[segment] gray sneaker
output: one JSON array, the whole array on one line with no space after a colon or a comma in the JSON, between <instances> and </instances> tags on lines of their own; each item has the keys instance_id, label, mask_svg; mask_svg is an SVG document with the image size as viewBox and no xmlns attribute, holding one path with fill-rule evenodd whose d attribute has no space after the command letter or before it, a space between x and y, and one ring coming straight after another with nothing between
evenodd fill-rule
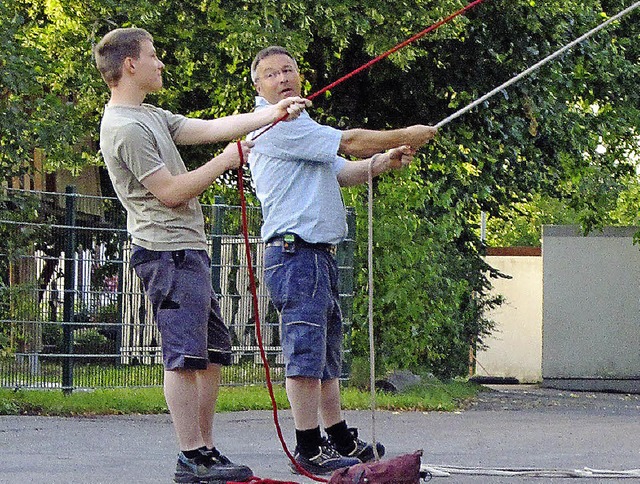
<instances>
[{"instance_id":1,"label":"gray sneaker","mask_svg":"<svg viewBox=\"0 0 640 484\"><path fill-rule=\"evenodd\" d=\"M356 458L342 456L334 447L330 445L328 441L323 439L322 443L317 454L310 457L305 456L300 453L297 447L294 456L297 463L304 469L314 475L328 474L338 469L355 465L362 461ZM294 473L299 473L298 469L290 462L290 467Z\"/></svg>"},{"instance_id":2,"label":"gray sneaker","mask_svg":"<svg viewBox=\"0 0 640 484\"><path fill-rule=\"evenodd\" d=\"M346 448L341 447L336 445L330 441L330 442L342 456L359 458L358 459L363 462L367 462L373 460L375 457L373 446L363 441L358 438L358 432L356 428L349 428L348 431L353 436L354 442ZM378 457L382 457L385 453L385 447L377 441L376 446Z\"/></svg>"},{"instance_id":3,"label":"gray sneaker","mask_svg":"<svg viewBox=\"0 0 640 484\"><path fill-rule=\"evenodd\" d=\"M196 483L219 484L225 484L229 481L234 481L243 482L249 480L254 474L248 466L234 464L227 458L214 449L214 452L208 451L192 459L188 459L181 451L178 455L178 459L174 478L174 482L179 483Z\"/></svg>"}]
</instances>

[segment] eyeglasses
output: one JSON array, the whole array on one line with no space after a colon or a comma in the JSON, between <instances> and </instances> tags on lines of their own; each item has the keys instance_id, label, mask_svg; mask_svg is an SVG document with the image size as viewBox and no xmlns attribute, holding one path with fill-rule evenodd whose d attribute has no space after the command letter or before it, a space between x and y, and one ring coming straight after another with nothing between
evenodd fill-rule
<instances>
[{"instance_id":1,"label":"eyeglasses","mask_svg":"<svg viewBox=\"0 0 640 484\"><path fill-rule=\"evenodd\" d=\"M271 70L264 73L261 77L257 77L256 80L257 81L261 79L265 79L268 81L273 81L279 78L282 73L287 78L297 71L292 67L285 67L279 70Z\"/></svg>"}]
</instances>

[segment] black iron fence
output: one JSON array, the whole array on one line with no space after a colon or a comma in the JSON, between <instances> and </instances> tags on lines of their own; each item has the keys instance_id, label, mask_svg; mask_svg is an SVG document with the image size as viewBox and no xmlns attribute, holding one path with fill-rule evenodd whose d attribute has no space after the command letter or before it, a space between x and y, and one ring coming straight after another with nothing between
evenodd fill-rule
<instances>
[{"instance_id":1,"label":"black iron fence","mask_svg":"<svg viewBox=\"0 0 640 484\"><path fill-rule=\"evenodd\" d=\"M129 264L131 245L126 229L126 216L117 199L76 194L74 187L68 187L65 194L6 189L0 198L0 371L0 387L73 389L82 388L162 385L163 373L159 333L152 319L151 306L143 293L140 282ZM248 265L241 228L240 208L216 200L216 204L204 206L212 268L212 283L219 297L223 316L233 336L233 365L223 370L223 384L234 385L265 382L265 377L255 330L255 317L249 283ZM259 207L248 207L248 218L252 261L257 280L258 302L263 346L270 362L274 382L283 380L277 313L270 303L262 281L264 244L258 235L261 219ZM349 213L350 236L338 249L343 317L348 328L351 320L353 296L353 252L354 214Z\"/></svg>"}]
</instances>

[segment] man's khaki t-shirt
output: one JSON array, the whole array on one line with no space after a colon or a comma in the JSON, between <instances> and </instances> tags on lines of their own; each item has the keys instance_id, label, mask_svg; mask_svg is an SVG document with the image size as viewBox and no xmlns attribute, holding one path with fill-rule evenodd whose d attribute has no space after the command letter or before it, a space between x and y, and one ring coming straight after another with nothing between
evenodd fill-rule
<instances>
[{"instance_id":1,"label":"man's khaki t-shirt","mask_svg":"<svg viewBox=\"0 0 640 484\"><path fill-rule=\"evenodd\" d=\"M143 186L141 180L165 166L172 175L185 174L187 170L174 141L188 118L147 104L137 107L123 106L106 106L100 128L100 148L116 193L127 212L127 225L133 243L150 250L165 251L188 249L207 250L207 245L204 232L204 221L201 206L195 197L184 204L174 208L167 207Z\"/></svg>"}]
</instances>

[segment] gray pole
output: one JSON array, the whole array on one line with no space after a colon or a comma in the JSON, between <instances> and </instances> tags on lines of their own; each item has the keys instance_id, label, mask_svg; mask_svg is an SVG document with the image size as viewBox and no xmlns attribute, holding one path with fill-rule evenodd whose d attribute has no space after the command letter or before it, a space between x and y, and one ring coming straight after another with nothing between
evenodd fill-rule
<instances>
[{"instance_id":1,"label":"gray pole","mask_svg":"<svg viewBox=\"0 0 640 484\"><path fill-rule=\"evenodd\" d=\"M211 232L212 242L211 269L212 286L219 298L221 295L221 260L223 228L223 222L225 211L224 201L223 197L216 195L213 208L213 224Z\"/></svg>"},{"instance_id":2,"label":"gray pole","mask_svg":"<svg viewBox=\"0 0 640 484\"><path fill-rule=\"evenodd\" d=\"M65 209L65 233L66 237L65 246L64 273L63 326L63 348L64 352L67 356L63 358L63 365L62 384L63 392L67 394L71 393L73 389L73 360L71 356L73 352L73 327L75 296L74 292L75 286L75 267L76 235L75 227L76 223L76 186L66 186Z\"/></svg>"}]
</instances>

